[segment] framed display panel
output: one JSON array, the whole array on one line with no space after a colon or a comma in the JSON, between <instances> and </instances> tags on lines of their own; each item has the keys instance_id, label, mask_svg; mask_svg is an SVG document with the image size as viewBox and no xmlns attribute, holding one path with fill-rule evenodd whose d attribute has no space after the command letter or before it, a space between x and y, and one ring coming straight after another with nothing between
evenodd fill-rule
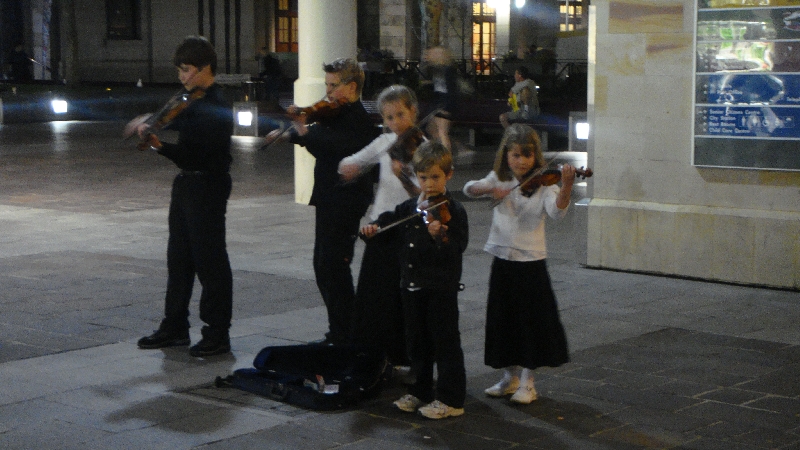
<instances>
[{"instance_id":1,"label":"framed display panel","mask_svg":"<svg viewBox=\"0 0 800 450\"><path fill-rule=\"evenodd\" d=\"M699 0L695 31L694 165L701 166L800 171L800 0Z\"/></svg>"}]
</instances>

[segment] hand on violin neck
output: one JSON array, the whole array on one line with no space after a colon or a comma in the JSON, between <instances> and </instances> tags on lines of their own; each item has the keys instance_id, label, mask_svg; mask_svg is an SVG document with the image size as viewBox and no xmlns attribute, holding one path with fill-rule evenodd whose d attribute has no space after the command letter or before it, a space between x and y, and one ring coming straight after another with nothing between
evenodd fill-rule
<instances>
[{"instance_id":1,"label":"hand on violin neck","mask_svg":"<svg viewBox=\"0 0 800 450\"><path fill-rule=\"evenodd\" d=\"M570 187L573 185L576 175L576 169L569 164L563 164L561 167L561 179L562 187Z\"/></svg>"}]
</instances>

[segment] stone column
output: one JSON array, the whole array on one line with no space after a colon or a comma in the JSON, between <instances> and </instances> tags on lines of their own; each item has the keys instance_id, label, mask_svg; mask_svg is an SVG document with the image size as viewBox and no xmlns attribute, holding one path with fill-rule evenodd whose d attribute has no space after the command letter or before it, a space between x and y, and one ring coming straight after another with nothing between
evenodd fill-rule
<instances>
[{"instance_id":1,"label":"stone column","mask_svg":"<svg viewBox=\"0 0 800 450\"><path fill-rule=\"evenodd\" d=\"M299 28L298 43L299 48L298 63L298 77L294 85L294 102L300 106L308 106L322 99L325 95L324 73L322 69L323 64L342 57L355 58L357 53L356 41L357 37L357 0L298 0L298 24ZM294 154L295 166L295 201L299 203L308 203L313 187L313 172L315 160L303 147L295 146Z\"/></svg>"}]
</instances>

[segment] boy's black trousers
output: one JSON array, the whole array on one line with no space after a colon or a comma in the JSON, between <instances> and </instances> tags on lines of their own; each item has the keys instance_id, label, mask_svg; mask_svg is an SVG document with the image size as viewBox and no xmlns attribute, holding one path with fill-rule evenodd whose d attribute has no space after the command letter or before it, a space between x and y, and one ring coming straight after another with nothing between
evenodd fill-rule
<instances>
[{"instance_id":1,"label":"boy's black trousers","mask_svg":"<svg viewBox=\"0 0 800 450\"><path fill-rule=\"evenodd\" d=\"M232 274L226 246L226 231L225 218L227 203L231 190L231 177L228 173L217 174L206 172L182 171L173 182L169 215L169 235L167 252L168 278L165 306L165 320L162 326L180 332L189 328L189 307L195 275L202 286L199 307L200 319L207 324L209 335L227 339L232 317Z\"/></svg>"}]
</instances>

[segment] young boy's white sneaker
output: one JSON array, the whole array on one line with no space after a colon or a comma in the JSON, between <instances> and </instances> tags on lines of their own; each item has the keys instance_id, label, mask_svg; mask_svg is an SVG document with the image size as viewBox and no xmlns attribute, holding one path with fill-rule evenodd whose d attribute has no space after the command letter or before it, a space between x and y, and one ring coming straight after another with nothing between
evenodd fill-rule
<instances>
[{"instance_id":1,"label":"young boy's white sneaker","mask_svg":"<svg viewBox=\"0 0 800 450\"><path fill-rule=\"evenodd\" d=\"M494 385L488 388L484 391L486 395L493 397L502 397L508 395L514 394L519 387L519 378L515 377L510 379L504 379L500 381Z\"/></svg>"},{"instance_id":2,"label":"young boy's white sneaker","mask_svg":"<svg viewBox=\"0 0 800 450\"><path fill-rule=\"evenodd\" d=\"M520 386L513 395L510 399L511 402L519 404L529 404L538 398L538 396L534 386Z\"/></svg>"},{"instance_id":3,"label":"young boy's white sneaker","mask_svg":"<svg viewBox=\"0 0 800 450\"><path fill-rule=\"evenodd\" d=\"M424 416L431 419L440 419L448 417L454 417L464 415L464 409L451 407L438 400L435 400L427 405L419 408L419 413Z\"/></svg>"},{"instance_id":4,"label":"young boy's white sneaker","mask_svg":"<svg viewBox=\"0 0 800 450\"><path fill-rule=\"evenodd\" d=\"M419 399L411 394L407 394L402 397L394 402L393 403L397 408L403 411L412 413L416 411L424 403Z\"/></svg>"}]
</instances>

